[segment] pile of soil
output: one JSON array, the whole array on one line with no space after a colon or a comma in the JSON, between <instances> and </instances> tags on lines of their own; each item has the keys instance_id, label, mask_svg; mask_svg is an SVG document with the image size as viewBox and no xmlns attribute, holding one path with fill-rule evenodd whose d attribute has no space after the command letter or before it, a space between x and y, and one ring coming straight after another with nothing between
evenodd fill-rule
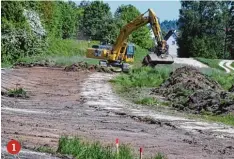
<instances>
[{"instance_id":1,"label":"pile of soil","mask_svg":"<svg viewBox=\"0 0 234 159\"><path fill-rule=\"evenodd\" d=\"M221 114L230 112L234 112L234 94L223 90L221 86L215 81L211 79L192 66L185 66L175 70L170 76L170 78L165 81L159 88L153 89L151 94L163 95L165 97L169 100L173 102L173 106L179 110L187 111L192 113L196 113L208 112L216 114Z\"/></svg>"},{"instance_id":2,"label":"pile of soil","mask_svg":"<svg viewBox=\"0 0 234 159\"><path fill-rule=\"evenodd\" d=\"M232 86L229 90L229 92L233 92L234 94L234 85L232 85Z\"/></svg>"},{"instance_id":3,"label":"pile of soil","mask_svg":"<svg viewBox=\"0 0 234 159\"><path fill-rule=\"evenodd\" d=\"M20 62L15 64L14 66L15 68L20 67L54 67L55 66L55 62L51 60L44 60L35 62L28 63Z\"/></svg>"},{"instance_id":4,"label":"pile of soil","mask_svg":"<svg viewBox=\"0 0 234 159\"><path fill-rule=\"evenodd\" d=\"M104 67L97 65L91 65L86 62L78 62L78 63L70 65L70 66L65 67L65 69L63 70L68 71L79 71L84 70L95 71L100 72L113 73L113 70L109 69L111 68Z\"/></svg>"}]
</instances>

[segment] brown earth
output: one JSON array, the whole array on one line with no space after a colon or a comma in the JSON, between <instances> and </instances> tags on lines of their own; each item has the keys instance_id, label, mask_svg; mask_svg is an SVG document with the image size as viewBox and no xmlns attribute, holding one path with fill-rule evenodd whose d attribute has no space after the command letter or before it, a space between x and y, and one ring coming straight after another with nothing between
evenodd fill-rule
<instances>
[{"instance_id":1,"label":"brown earth","mask_svg":"<svg viewBox=\"0 0 234 159\"><path fill-rule=\"evenodd\" d=\"M113 69L112 71L111 69L107 67L103 67L98 65L93 65L89 64L86 62L79 62L77 63L76 63L66 67L65 68L64 70L67 71L75 71L86 70L93 71L102 72L109 73L113 73Z\"/></svg>"},{"instance_id":2,"label":"brown earth","mask_svg":"<svg viewBox=\"0 0 234 159\"><path fill-rule=\"evenodd\" d=\"M223 90L219 83L213 80L207 76L203 74L198 70L194 67L189 66L185 66L177 69L173 72L168 80L167 80L158 88L153 89L151 94L159 94L165 96L169 100L173 102L173 106L179 110L186 111L197 114L197 113L208 112L216 114L233 113L234 111L234 94Z\"/></svg>"},{"instance_id":3,"label":"brown earth","mask_svg":"<svg viewBox=\"0 0 234 159\"><path fill-rule=\"evenodd\" d=\"M56 148L60 135L77 135L92 140L99 140L105 143L114 143L116 137L120 138L120 143L130 143L137 151L140 146L144 146L144 155L151 155L157 152L165 153L170 159L179 158L199 159L202 158L212 159L219 158L234 158L234 153L233 149L234 142L233 137L223 133L219 134L224 137L219 138L208 130L198 129L193 132L183 128L187 124L183 118L182 120L176 119L171 121L158 119L159 120L152 120L135 115L129 115L127 110L123 112L116 111L119 106L125 109L132 107L118 98L112 92L107 84L107 79L104 74L91 73L86 71L71 72L67 72L60 68L46 68L34 67L32 68L25 68L10 70L2 70L2 92L14 88L18 85L25 89L28 94L29 98L23 99L2 96L2 112L1 127L2 147L6 145L6 142L13 138L21 141L23 147L32 148L39 146L48 145ZM134 108L134 111L144 112L137 108ZM149 110L150 114L154 111ZM154 112L156 116L158 112Z\"/></svg>"}]
</instances>

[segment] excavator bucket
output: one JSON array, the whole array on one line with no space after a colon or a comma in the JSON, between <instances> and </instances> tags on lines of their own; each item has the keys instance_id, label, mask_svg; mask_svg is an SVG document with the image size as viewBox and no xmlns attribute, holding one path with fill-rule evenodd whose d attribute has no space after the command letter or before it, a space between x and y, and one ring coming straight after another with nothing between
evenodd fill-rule
<instances>
[{"instance_id":1,"label":"excavator bucket","mask_svg":"<svg viewBox=\"0 0 234 159\"><path fill-rule=\"evenodd\" d=\"M146 66L154 66L158 64L170 64L174 63L174 60L172 56L170 55L163 55L157 56L157 54L153 53L151 53L146 56L145 57L142 62L143 65Z\"/></svg>"}]
</instances>

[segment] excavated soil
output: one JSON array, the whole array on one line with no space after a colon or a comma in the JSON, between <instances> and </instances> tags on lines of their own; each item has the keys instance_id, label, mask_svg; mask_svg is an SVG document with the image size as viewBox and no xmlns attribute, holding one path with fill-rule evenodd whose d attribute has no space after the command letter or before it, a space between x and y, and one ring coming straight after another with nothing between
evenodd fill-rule
<instances>
[{"instance_id":1,"label":"excavated soil","mask_svg":"<svg viewBox=\"0 0 234 159\"><path fill-rule=\"evenodd\" d=\"M86 62L80 61L82 62L75 63L71 65L65 67L64 70L65 71L69 72L86 71L90 72L88 71L95 72L93 71L99 72L112 73L116 72L111 68L105 67L99 65L95 65L89 64ZM20 62L15 64L14 67L14 68L19 69L19 68L32 67L46 67L61 68L61 66L57 66L54 61L50 60L43 60L41 61L28 63Z\"/></svg>"},{"instance_id":2,"label":"excavated soil","mask_svg":"<svg viewBox=\"0 0 234 159\"><path fill-rule=\"evenodd\" d=\"M195 114L203 112L208 112L216 114L220 114L229 113L234 111L234 96L233 94L223 90L221 86L215 81L211 79L207 76L203 74L195 68L190 66L185 66L175 70L170 76L170 78L163 83L160 87L152 90L152 94L159 94L165 96L168 100L173 101L173 106L179 110L187 111Z\"/></svg>"},{"instance_id":3,"label":"excavated soil","mask_svg":"<svg viewBox=\"0 0 234 159\"><path fill-rule=\"evenodd\" d=\"M232 86L229 90L229 92L233 92L234 94L234 85L232 85Z\"/></svg>"},{"instance_id":4,"label":"excavated soil","mask_svg":"<svg viewBox=\"0 0 234 159\"><path fill-rule=\"evenodd\" d=\"M63 70L68 71L79 71L84 70L95 71L100 72L113 73L113 70L109 68L97 65L93 65L89 64L86 62L78 62L78 63L70 65L70 66L65 67L65 69Z\"/></svg>"},{"instance_id":5,"label":"excavated soil","mask_svg":"<svg viewBox=\"0 0 234 159\"><path fill-rule=\"evenodd\" d=\"M22 62L16 63L14 66L14 68L27 67L58 67L60 66L56 66L55 62L53 60L47 59L45 60L43 60L35 62L28 63Z\"/></svg>"},{"instance_id":6,"label":"excavated soil","mask_svg":"<svg viewBox=\"0 0 234 159\"><path fill-rule=\"evenodd\" d=\"M83 137L89 140L98 140L103 143L114 144L116 138L120 138L120 144L125 143L129 143L138 155L139 147L143 147L144 157L153 155L158 152L165 154L170 159L184 158L195 159L202 159L234 158L234 153L233 149L234 141L234 129L223 125L195 121L175 116L164 115L151 109L139 107L120 98L114 94L110 84L108 82L109 79L113 78L114 74L109 74L98 72L93 73L84 71L71 72L67 72L62 68L31 67L11 70L2 70L2 92L13 88L17 85L25 89L29 98L25 99L2 96L1 115L2 115L1 124L2 152L1 157L6 156L6 143L13 138L19 140L24 148L32 148L40 146L51 146L57 149L58 140L61 135L67 135ZM23 158L27 154L28 158L53 158L50 156L33 152L29 152L25 150L20 153L19 158Z\"/></svg>"}]
</instances>

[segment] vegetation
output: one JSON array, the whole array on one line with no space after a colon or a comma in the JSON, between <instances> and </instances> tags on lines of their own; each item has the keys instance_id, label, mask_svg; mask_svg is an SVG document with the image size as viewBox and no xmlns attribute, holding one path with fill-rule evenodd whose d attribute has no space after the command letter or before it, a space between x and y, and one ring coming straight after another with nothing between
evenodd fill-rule
<instances>
[{"instance_id":1,"label":"vegetation","mask_svg":"<svg viewBox=\"0 0 234 159\"><path fill-rule=\"evenodd\" d=\"M216 81L226 90L228 90L230 87L231 89L231 87L234 82L234 78L233 74L228 74L224 72L212 69L211 70L207 69L204 71L202 72L207 75L211 78Z\"/></svg>"},{"instance_id":2,"label":"vegetation","mask_svg":"<svg viewBox=\"0 0 234 159\"><path fill-rule=\"evenodd\" d=\"M164 20L164 21L160 23L162 31L166 32L166 33L171 30L177 30L178 28L177 24L177 20Z\"/></svg>"},{"instance_id":3,"label":"vegetation","mask_svg":"<svg viewBox=\"0 0 234 159\"><path fill-rule=\"evenodd\" d=\"M231 66L234 68L234 62L232 62Z\"/></svg>"},{"instance_id":4,"label":"vegetation","mask_svg":"<svg viewBox=\"0 0 234 159\"><path fill-rule=\"evenodd\" d=\"M57 153L54 151L56 150L54 150L47 146L41 146L35 149L35 150L39 152L43 152L53 154Z\"/></svg>"},{"instance_id":5,"label":"vegetation","mask_svg":"<svg viewBox=\"0 0 234 159\"><path fill-rule=\"evenodd\" d=\"M231 16L231 20L230 20L228 32L227 37L227 41L228 41L230 42L228 48L229 51L230 49L232 59L234 59L234 3L232 0L231 5L230 12Z\"/></svg>"},{"instance_id":6,"label":"vegetation","mask_svg":"<svg viewBox=\"0 0 234 159\"><path fill-rule=\"evenodd\" d=\"M129 88L144 87L156 87L160 85L163 81L169 77L169 73L171 72L172 68L169 66L164 66L160 67L160 66L156 69L155 69L148 67L136 68L132 70L129 74L123 74L120 76L118 76L114 79L110 81L120 85L125 89ZM123 91L125 91L124 89Z\"/></svg>"},{"instance_id":7,"label":"vegetation","mask_svg":"<svg viewBox=\"0 0 234 159\"><path fill-rule=\"evenodd\" d=\"M78 138L77 137L73 138L68 138L67 136L65 137L61 137L59 141L59 144L57 152L62 154L66 154L71 155L76 158L80 158L105 159L133 159L134 157L134 155L132 153L130 148L126 145L120 145L118 155L115 149L112 145L104 146L102 145L98 142L93 143L83 142ZM153 158L156 159L162 159L165 157L161 154L159 153Z\"/></svg>"},{"instance_id":8,"label":"vegetation","mask_svg":"<svg viewBox=\"0 0 234 159\"><path fill-rule=\"evenodd\" d=\"M179 44L178 55L181 57L200 57L216 59L219 58L231 58L230 53L227 49L231 44L231 39L226 37L229 33L230 29L228 29L231 25L232 22L231 17L234 15L231 15L231 1L197 1L189 2L191 1L181 1L180 17L178 21L179 31L180 31L180 35L178 39L178 46Z\"/></svg>"},{"instance_id":9,"label":"vegetation","mask_svg":"<svg viewBox=\"0 0 234 159\"><path fill-rule=\"evenodd\" d=\"M234 115L232 114L228 114L226 115L221 115L223 116L219 115L218 116L216 115L202 115L202 118L210 121L218 122L223 123L225 124L234 126Z\"/></svg>"},{"instance_id":10,"label":"vegetation","mask_svg":"<svg viewBox=\"0 0 234 159\"><path fill-rule=\"evenodd\" d=\"M150 106L155 105L159 104L158 103L158 100L156 98L150 97L146 97L142 98L136 101L137 104L150 105Z\"/></svg>"},{"instance_id":11,"label":"vegetation","mask_svg":"<svg viewBox=\"0 0 234 159\"><path fill-rule=\"evenodd\" d=\"M14 88L16 89L12 89L8 90L7 95L10 97L18 97L27 98L28 97L26 91L22 88Z\"/></svg>"},{"instance_id":12,"label":"vegetation","mask_svg":"<svg viewBox=\"0 0 234 159\"><path fill-rule=\"evenodd\" d=\"M195 59L207 65L212 68L218 69L224 71L224 69L223 68L219 66L219 64L221 60L219 59L212 59L204 58L196 57Z\"/></svg>"}]
</instances>

